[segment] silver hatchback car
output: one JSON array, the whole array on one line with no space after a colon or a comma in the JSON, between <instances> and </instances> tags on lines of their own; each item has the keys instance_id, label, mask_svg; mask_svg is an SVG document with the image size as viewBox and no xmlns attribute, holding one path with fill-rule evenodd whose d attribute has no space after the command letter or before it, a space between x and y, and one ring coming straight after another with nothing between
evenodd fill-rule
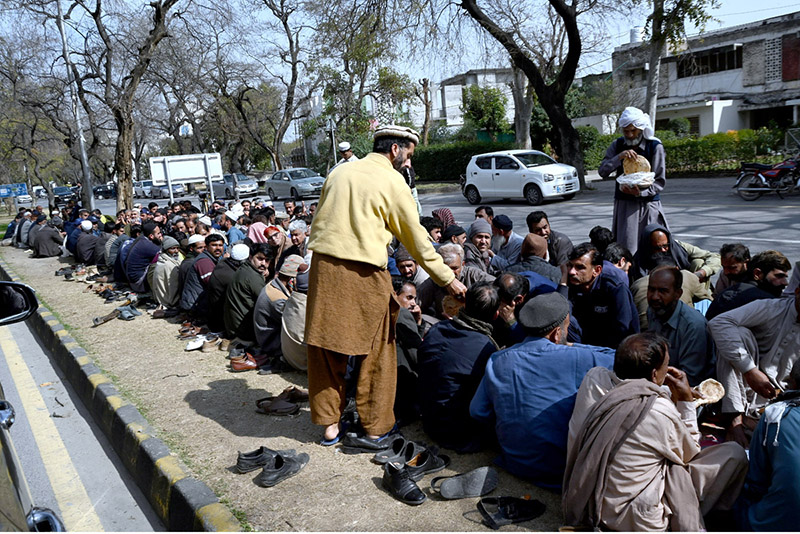
<instances>
[{"instance_id":1,"label":"silver hatchback car","mask_svg":"<svg viewBox=\"0 0 800 534\"><path fill-rule=\"evenodd\" d=\"M266 181L265 187L270 197L273 199L289 197L299 200L305 197L312 196L319 196L325 179L313 170L306 168L290 168L275 172L270 179Z\"/></svg>"}]
</instances>

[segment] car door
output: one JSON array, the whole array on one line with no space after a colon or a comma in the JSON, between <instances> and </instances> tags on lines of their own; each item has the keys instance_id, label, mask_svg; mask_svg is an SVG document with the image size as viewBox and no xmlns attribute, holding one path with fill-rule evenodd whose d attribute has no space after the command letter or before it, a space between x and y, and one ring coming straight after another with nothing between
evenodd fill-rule
<instances>
[{"instance_id":1,"label":"car door","mask_svg":"<svg viewBox=\"0 0 800 534\"><path fill-rule=\"evenodd\" d=\"M492 167L492 156L480 156L475 159L475 164L471 169L471 174L468 181L477 188L481 197L485 198L494 196L495 190Z\"/></svg>"},{"instance_id":2,"label":"car door","mask_svg":"<svg viewBox=\"0 0 800 534\"><path fill-rule=\"evenodd\" d=\"M512 158L508 156L495 156L493 159L494 167L493 172L495 195L505 198L517 197L521 194L520 183L520 165Z\"/></svg>"}]
</instances>

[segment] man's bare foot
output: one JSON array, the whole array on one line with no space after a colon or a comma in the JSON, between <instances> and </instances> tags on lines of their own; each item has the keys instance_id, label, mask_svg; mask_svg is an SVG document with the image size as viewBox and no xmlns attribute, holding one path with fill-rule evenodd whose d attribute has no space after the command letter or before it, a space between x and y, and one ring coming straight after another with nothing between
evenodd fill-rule
<instances>
[{"instance_id":1,"label":"man's bare foot","mask_svg":"<svg viewBox=\"0 0 800 534\"><path fill-rule=\"evenodd\" d=\"M338 422L333 424L329 425L325 428L324 435L324 439L328 441L336 438L339 434L339 426Z\"/></svg>"}]
</instances>

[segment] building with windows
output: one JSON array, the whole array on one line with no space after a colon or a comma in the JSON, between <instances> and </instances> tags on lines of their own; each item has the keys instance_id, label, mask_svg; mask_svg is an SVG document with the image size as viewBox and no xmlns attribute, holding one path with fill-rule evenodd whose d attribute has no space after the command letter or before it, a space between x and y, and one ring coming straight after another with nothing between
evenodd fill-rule
<instances>
[{"instance_id":1,"label":"building with windows","mask_svg":"<svg viewBox=\"0 0 800 534\"><path fill-rule=\"evenodd\" d=\"M664 128L670 119L683 117L689 120L692 133L703 135L716 132L762 127L774 122L782 126L800 122L800 11L743 25L703 33L686 39L680 49L661 59L656 129ZM648 43L633 42L616 48L612 55L614 91L619 95L626 95L631 105L643 106L645 97L649 55Z\"/></svg>"}]
</instances>

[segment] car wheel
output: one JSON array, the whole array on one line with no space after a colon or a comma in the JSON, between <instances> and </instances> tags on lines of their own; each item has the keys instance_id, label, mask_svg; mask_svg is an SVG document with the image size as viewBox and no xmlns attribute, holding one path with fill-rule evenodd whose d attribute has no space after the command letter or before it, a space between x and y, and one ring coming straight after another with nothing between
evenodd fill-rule
<instances>
[{"instance_id":1,"label":"car wheel","mask_svg":"<svg viewBox=\"0 0 800 534\"><path fill-rule=\"evenodd\" d=\"M572 193L570 194L564 195L563 198L565 200L571 200L576 197L576 193Z\"/></svg>"},{"instance_id":2,"label":"car wheel","mask_svg":"<svg viewBox=\"0 0 800 534\"><path fill-rule=\"evenodd\" d=\"M468 186L466 190L466 197L469 203L473 205L478 205L481 201L481 196L479 192L475 186Z\"/></svg>"},{"instance_id":3,"label":"car wheel","mask_svg":"<svg viewBox=\"0 0 800 534\"><path fill-rule=\"evenodd\" d=\"M271 200L273 200L277 199L277 198L274 192L270 187L268 190L268 194Z\"/></svg>"},{"instance_id":4,"label":"car wheel","mask_svg":"<svg viewBox=\"0 0 800 534\"><path fill-rule=\"evenodd\" d=\"M296 189L295 188L291 188L290 193L291 197L295 199L296 200L301 200L302 198L298 193Z\"/></svg>"},{"instance_id":5,"label":"car wheel","mask_svg":"<svg viewBox=\"0 0 800 534\"><path fill-rule=\"evenodd\" d=\"M542 193L539 187L535 184L531 184L525 188L525 198L527 202L531 205L541 205L543 198Z\"/></svg>"}]
</instances>

